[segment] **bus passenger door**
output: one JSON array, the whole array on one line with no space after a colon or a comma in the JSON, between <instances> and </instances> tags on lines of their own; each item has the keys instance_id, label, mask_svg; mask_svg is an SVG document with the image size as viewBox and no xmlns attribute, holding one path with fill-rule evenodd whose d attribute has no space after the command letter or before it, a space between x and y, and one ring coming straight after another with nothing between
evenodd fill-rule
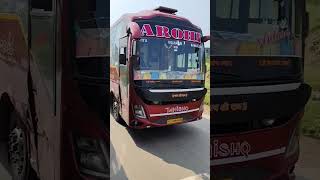
<instances>
[{"instance_id":1,"label":"bus passenger door","mask_svg":"<svg viewBox=\"0 0 320 180\"><path fill-rule=\"evenodd\" d=\"M127 48L128 36L121 38L119 44L119 75L120 83L119 81L120 87L120 109L121 107L120 114L121 116L125 122L129 123L129 80L128 61L128 50Z\"/></svg>"}]
</instances>

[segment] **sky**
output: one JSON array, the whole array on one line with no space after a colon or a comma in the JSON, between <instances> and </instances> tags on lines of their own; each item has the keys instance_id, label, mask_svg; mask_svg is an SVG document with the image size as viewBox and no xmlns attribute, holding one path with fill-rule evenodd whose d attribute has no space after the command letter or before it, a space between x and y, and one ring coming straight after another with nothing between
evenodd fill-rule
<instances>
[{"instance_id":1,"label":"sky","mask_svg":"<svg viewBox=\"0 0 320 180\"><path fill-rule=\"evenodd\" d=\"M159 6L163 6L172 8L178 10L177 15L182 16L190 20L194 24L198 26L202 29L204 35L209 35L210 31L210 0L110 0L110 17L111 25L119 19L123 14L128 13L133 13L138 12L142 10L150 10L155 8ZM210 43L205 43L207 47Z\"/></svg>"}]
</instances>

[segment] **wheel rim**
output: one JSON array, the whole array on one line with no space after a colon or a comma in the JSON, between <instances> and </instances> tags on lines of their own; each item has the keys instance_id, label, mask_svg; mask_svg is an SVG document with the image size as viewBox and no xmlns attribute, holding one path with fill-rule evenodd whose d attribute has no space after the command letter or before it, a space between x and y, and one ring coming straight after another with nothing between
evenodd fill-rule
<instances>
[{"instance_id":1,"label":"wheel rim","mask_svg":"<svg viewBox=\"0 0 320 180\"><path fill-rule=\"evenodd\" d=\"M112 105L113 111L113 115L116 120L118 119L118 114L119 116L118 112L119 114L119 105L117 101L115 99L113 102L113 107Z\"/></svg>"},{"instance_id":2,"label":"wheel rim","mask_svg":"<svg viewBox=\"0 0 320 180\"><path fill-rule=\"evenodd\" d=\"M9 157L12 171L14 179L23 179L24 175L25 175L26 165L26 138L23 130L19 128L15 128L10 132L9 139Z\"/></svg>"}]
</instances>

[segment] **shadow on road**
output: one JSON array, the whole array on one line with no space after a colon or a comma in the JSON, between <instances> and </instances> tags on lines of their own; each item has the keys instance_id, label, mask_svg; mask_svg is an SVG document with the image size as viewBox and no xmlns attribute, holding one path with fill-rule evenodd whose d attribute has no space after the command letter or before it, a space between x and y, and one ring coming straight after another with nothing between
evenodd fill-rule
<instances>
[{"instance_id":1,"label":"shadow on road","mask_svg":"<svg viewBox=\"0 0 320 180\"><path fill-rule=\"evenodd\" d=\"M296 180L316 180L320 179L320 172L319 174L320 168L320 163L319 165L320 159L319 153L320 151L320 140L304 136L301 136L300 141L300 155L299 160L296 165L295 173L297 177Z\"/></svg>"},{"instance_id":2,"label":"shadow on road","mask_svg":"<svg viewBox=\"0 0 320 180\"><path fill-rule=\"evenodd\" d=\"M298 176L297 175L296 180L310 180L312 179L308 179L304 177Z\"/></svg>"},{"instance_id":3,"label":"shadow on road","mask_svg":"<svg viewBox=\"0 0 320 180\"><path fill-rule=\"evenodd\" d=\"M132 138L135 142L136 146L160 158L166 162L171 164L175 164L190 170L197 174L205 173L209 173L209 143L210 126L208 120L201 120L201 121L185 124L173 126L164 127L160 128L154 128L141 130L137 130L127 129Z\"/></svg>"},{"instance_id":4,"label":"shadow on road","mask_svg":"<svg viewBox=\"0 0 320 180\"><path fill-rule=\"evenodd\" d=\"M7 143L2 141L0 141L0 164L4 167L7 172L10 172L10 169L8 159L8 150ZM1 180L1 176L0 178Z\"/></svg>"},{"instance_id":5,"label":"shadow on road","mask_svg":"<svg viewBox=\"0 0 320 180\"><path fill-rule=\"evenodd\" d=\"M114 158L110 158L110 179L117 180L128 180L127 176L122 165L119 163L118 159ZM110 157L117 157L116 152L111 142L110 144Z\"/></svg>"}]
</instances>

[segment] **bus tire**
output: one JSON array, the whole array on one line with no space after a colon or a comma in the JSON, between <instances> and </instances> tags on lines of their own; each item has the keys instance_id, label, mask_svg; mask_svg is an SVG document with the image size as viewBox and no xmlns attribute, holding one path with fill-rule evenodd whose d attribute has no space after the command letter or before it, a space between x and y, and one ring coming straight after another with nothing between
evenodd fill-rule
<instances>
[{"instance_id":1,"label":"bus tire","mask_svg":"<svg viewBox=\"0 0 320 180\"><path fill-rule=\"evenodd\" d=\"M9 165L11 170L12 176L12 180L36 180L38 179L36 174L34 170L33 170L29 161L29 148L28 144L29 142L29 138L27 133L26 128L20 120L18 115L17 112L13 111L10 116L10 132L8 140L8 149Z\"/></svg>"}]
</instances>

